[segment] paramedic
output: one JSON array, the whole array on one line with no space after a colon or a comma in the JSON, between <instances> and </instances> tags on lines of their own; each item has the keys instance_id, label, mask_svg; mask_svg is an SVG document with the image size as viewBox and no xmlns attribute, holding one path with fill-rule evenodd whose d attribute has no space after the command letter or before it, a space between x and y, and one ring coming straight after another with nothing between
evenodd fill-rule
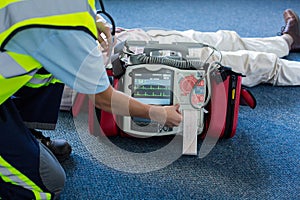
<instances>
[{"instance_id":1,"label":"paramedic","mask_svg":"<svg viewBox=\"0 0 300 200\"><path fill-rule=\"evenodd\" d=\"M121 115L128 115L152 119L171 127L180 125L182 117L178 110L178 105L161 107L143 104L128 96L115 90L110 86L97 40L99 35L98 30L104 32L108 42L111 36L109 28L99 22L95 22L96 17L94 0L74 0L70 1L50 0L38 1L39 0L25 1L6 0L0 2L0 85L0 199L54 199L58 197L65 185L65 174L63 169L52 153L32 135L24 123L11 99L12 95L25 85L34 88L62 81L69 86L79 92L87 94L94 99L96 107ZM35 75L35 73L43 67L54 76L45 76ZM48 9L39 9L44 6Z\"/></svg>"}]
</instances>

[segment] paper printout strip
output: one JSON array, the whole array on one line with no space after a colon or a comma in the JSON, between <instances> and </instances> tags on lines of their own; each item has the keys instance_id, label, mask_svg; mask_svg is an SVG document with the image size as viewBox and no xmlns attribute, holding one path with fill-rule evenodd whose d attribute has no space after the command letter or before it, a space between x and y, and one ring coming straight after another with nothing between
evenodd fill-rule
<instances>
[{"instance_id":1,"label":"paper printout strip","mask_svg":"<svg viewBox=\"0 0 300 200\"><path fill-rule=\"evenodd\" d=\"M199 111L195 110L184 110L183 113L183 145L182 154L185 155L197 155L197 112Z\"/></svg>"}]
</instances>

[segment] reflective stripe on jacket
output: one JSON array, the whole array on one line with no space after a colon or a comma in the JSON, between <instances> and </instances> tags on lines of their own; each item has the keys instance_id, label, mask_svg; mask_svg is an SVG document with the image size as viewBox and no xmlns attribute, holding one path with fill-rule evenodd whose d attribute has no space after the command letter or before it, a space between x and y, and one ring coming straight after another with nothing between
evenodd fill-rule
<instances>
[{"instance_id":1,"label":"reflective stripe on jacket","mask_svg":"<svg viewBox=\"0 0 300 200\"><path fill-rule=\"evenodd\" d=\"M14 53L15 52L0 52L0 105L7 99L17 91L29 81L30 81L36 72L42 67L41 64L31 57L26 55Z\"/></svg>"},{"instance_id":2,"label":"reflective stripe on jacket","mask_svg":"<svg viewBox=\"0 0 300 200\"><path fill-rule=\"evenodd\" d=\"M45 28L82 30L90 34L93 38L97 39L97 28L95 22L95 17L96 13L94 0L13 0L1 0L0 3L0 57L0 105L24 85L35 88L59 81L50 75L37 75L36 72L42 67L40 63L28 55L24 55L5 51L5 46L14 35L20 31L30 28Z\"/></svg>"},{"instance_id":3,"label":"reflective stripe on jacket","mask_svg":"<svg viewBox=\"0 0 300 200\"><path fill-rule=\"evenodd\" d=\"M1 50L5 49L5 46L11 37L13 37L17 32L27 28L39 27L48 28L73 29L83 30L87 32L96 39L98 35L95 20L96 11L95 10L95 4L94 0L31 0L24 0L20 1L12 0L0 0L0 38Z\"/></svg>"},{"instance_id":4,"label":"reflective stripe on jacket","mask_svg":"<svg viewBox=\"0 0 300 200\"><path fill-rule=\"evenodd\" d=\"M60 83L62 82L57 79L51 74L39 74L37 73L33 75L33 76L26 84L27 87L36 88L43 87L41 86L46 86L50 84Z\"/></svg>"},{"instance_id":5,"label":"reflective stripe on jacket","mask_svg":"<svg viewBox=\"0 0 300 200\"><path fill-rule=\"evenodd\" d=\"M51 198L51 193L45 192L38 186L33 182L26 176L12 166L5 160L0 156L0 176L2 179L5 182L20 186L33 192L35 199L40 200L50 200Z\"/></svg>"}]
</instances>

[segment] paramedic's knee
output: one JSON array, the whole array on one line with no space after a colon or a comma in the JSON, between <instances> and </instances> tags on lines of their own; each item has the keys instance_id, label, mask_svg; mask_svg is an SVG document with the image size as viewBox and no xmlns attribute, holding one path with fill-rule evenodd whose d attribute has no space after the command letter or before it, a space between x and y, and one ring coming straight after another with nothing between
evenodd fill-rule
<instances>
[{"instance_id":1,"label":"paramedic's knee","mask_svg":"<svg viewBox=\"0 0 300 200\"><path fill-rule=\"evenodd\" d=\"M62 191L64 187L66 179L66 176L64 170L53 154L51 153L49 149L42 144L40 144L40 175L43 182L43 183L46 187L51 193L55 194L55 197L59 196L59 195Z\"/></svg>"}]
</instances>

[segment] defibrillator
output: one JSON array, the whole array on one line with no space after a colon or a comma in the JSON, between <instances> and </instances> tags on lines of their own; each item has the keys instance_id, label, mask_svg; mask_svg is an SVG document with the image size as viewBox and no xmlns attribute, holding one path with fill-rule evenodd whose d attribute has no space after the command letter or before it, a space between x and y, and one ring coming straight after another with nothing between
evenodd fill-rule
<instances>
[{"instance_id":1,"label":"defibrillator","mask_svg":"<svg viewBox=\"0 0 300 200\"><path fill-rule=\"evenodd\" d=\"M142 118L123 116L119 118L118 125L121 131L127 134L143 137L168 135L177 134L184 134L186 126L194 126L193 130L199 136L203 138L208 136L216 138L230 138L234 136L237 125L239 108L240 104L249 106L254 109L256 105L256 100L249 90L242 86L242 74L234 71L229 67L221 65L222 56L220 52L213 47L206 44L190 42L177 42L165 44L157 41L125 41L122 49L122 53L118 55L117 62L113 62L112 74L118 77L118 84L117 89L134 98L143 103L154 105L169 105L180 104L180 111L183 115L183 123L178 127L168 127L151 120ZM184 116L193 116L191 118Z\"/></svg>"},{"instance_id":2,"label":"defibrillator","mask_svg":"<svg viewBox=\"0 0 300 200\"><path fill-rule=\"evenodd\" d=\"M190 49L204 48L203 46L190 43L170 44L161 44L156 42L126 41L124 46L125 50L128 54L123 54L121 59L126 60L126 69L120 81L118 89L126 94L131 96L140 102L152 105L169 105L180 104L180 112L188 110L197 110L196 120L194 119L198 134L202 133L204 126L204 106L207 99L206 70L207 64L198 58L192 56ZM183 130L183 126L175 127L168 127L158 123L149 119L125 116L120 119L121 128L125 133L137 136L159 136L176 134L180 134Z\"/></svg>"}]
</instances>

